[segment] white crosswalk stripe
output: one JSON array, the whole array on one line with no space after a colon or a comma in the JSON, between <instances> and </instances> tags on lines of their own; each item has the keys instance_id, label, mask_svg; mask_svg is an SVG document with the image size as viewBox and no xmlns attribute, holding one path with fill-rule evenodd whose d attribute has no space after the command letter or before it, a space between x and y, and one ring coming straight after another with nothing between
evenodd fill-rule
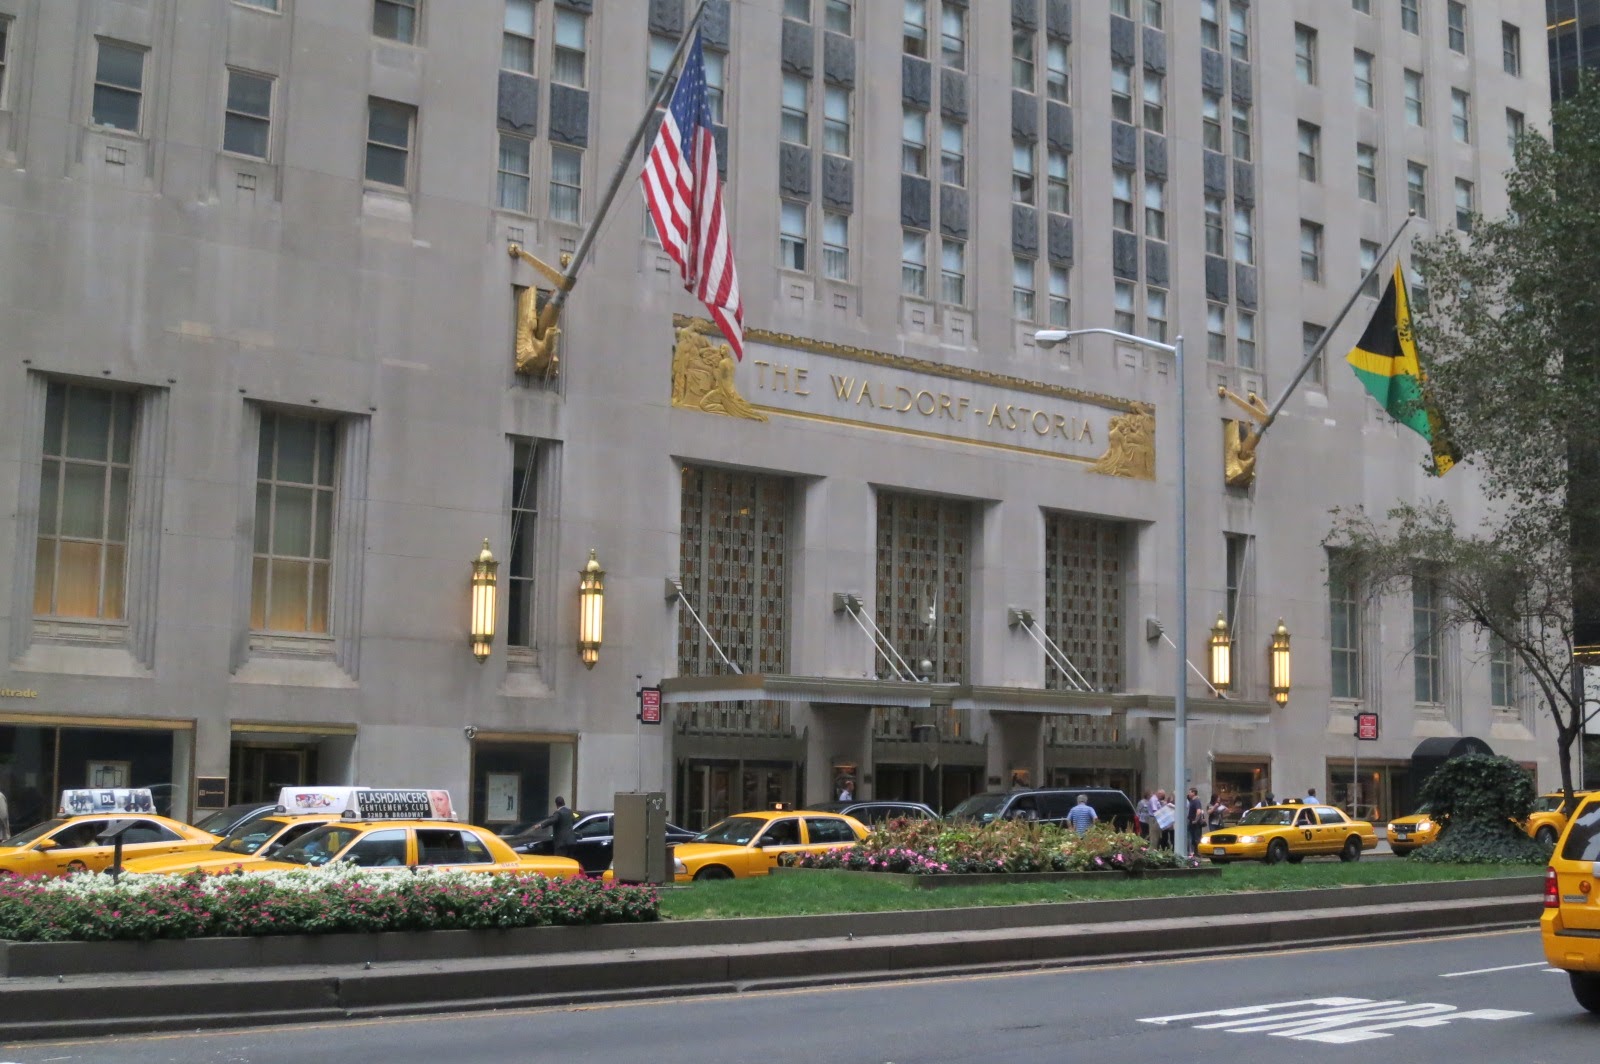
<instances>
[{"instance_id":1,"label":"white crosswalk stripe","mask_svg":"<svg viewBox=\"0 0 1600 1064\"><path fill-rule=\"evenodd\" d=\"M1200 1030L1215 1030L1238 1034L1268 1034L1278 1037L1335 1044L1346 1044L1390 1037L1393 1032L1409 1028L1436 1028L1461 1020L1497 1021L1531 1015L1526 1012L1495 1009L1462 1010L1449 1004L1342 997L1324 997L1261 1005L1244 1006L1159 1017L1142 1018L1140 1022L1162 1025L1185 1025Z\"/></svg>"}]
</instances>

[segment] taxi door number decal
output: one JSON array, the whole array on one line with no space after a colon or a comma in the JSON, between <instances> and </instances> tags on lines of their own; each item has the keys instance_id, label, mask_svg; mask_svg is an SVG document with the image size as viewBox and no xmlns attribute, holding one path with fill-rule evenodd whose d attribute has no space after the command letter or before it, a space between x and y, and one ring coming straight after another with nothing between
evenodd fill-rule
<instances>
[{"instance_id":1,"label":"taxi door number decal","mask_svg":"<svg viewBox=\"0 0 1600 1064\"><path fill-rule=\"evenodd\" d=\"M1305 840L1310 841L1313 836L1313 830L1309 829L1303 829L1302 833Z\"/></svg>"},{"instance_id":2,"label":"taxi door number decal","mask_svg":"<svg viewBox=\"0 0 1600 1064\"><path fill-rule=\"evenodd\" d=\"M1459 1010L1453 1005L1344 997L1326 997L1143 1019L1139 1022L1162 1025L1181 1024L1199 1030L1217 1030L1240 1034L1265 1035L1336 1044L1346 1044L1389 1037L1398 1029L1438 1027L1466 1019L1493 1021L1532 1015L1528 1012L1493 1009Z\"/></svg>"}]
</instances>

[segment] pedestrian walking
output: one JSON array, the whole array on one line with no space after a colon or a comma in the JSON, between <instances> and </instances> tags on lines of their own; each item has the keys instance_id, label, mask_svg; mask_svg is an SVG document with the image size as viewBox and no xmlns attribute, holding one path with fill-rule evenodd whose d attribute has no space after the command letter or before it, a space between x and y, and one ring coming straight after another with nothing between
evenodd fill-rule
<instances>
[{"instance_id":1,"label":"pedestrian walking","mask_svg":"<svg viewBox=\"0 0 1600 1064\"><path fill-rule=\"evenodd\" d=\"M1197 854L1196 846L1206 827L1206 810L1195 787L1190 787L1187 792L1186 809L1185 809L1188 828L1188 848L1191 855Z\"/></svg>"},{"instance_id":2,"label":"pedestrian walking","mask_svg":"<svg viewBox=\"0 0 1600 1064\"><path fill-rule=\"evenodd\" d=\"M11 836L8 804L4 793L0 791L0 839L5 839Z\"/></svg>"},{"instance_id":3,"label":"pedestrian walking","mask_svg":"<svg viewBox=\"0 0 1600 1064\"><path fill-rule=\"evenodd\" d=\"M1209 830L1216 830L1223 827L1229 810L1225 802L1218 795L1213 795L1208 809L1207 825Z\"/></svg>"},{"instance_id":4,"label":"pedestrian walking","mask_svg":"<svg viewBox=\"0 0 1600 1064\"><path fill-rule=\"evenodd\" d=\"M1308 789L1306 796L1303 800L1303 804L1313 805L1319 803L1315 786Z\"/></svg>"},{"instance_id":5,"label":"pedestrian walking","mask_svg":"<svg viewBox=\"0 0 1600 1064\"><path fill-rule=\"evenodd\" d=\"M575 813L567 806L563 797L557 796L554 800L554 810L552 814L538 823L535 827L550 827L552 831L552 851L557 856L569 856L574 842L574 826L576 819Z\"/></svg>"},{"instance_id":6,"label":"pedestrian walking","mask_svg":"<svg viewBox=\"0 0 1600 1064\"><path fill-rule=\"evenodd\" d=\"M1088 804L1086 795L1079 794L1076 803L1069 812L1067 819L1073 829L1081 836L1098 820L1098 813Z\"/></svg>"},{"instance_id":7,"label":"pedestrian walking","mask_svg":"<svg viewBox=\"0 0 1600 1064\"><path fill-rule=\"evenodd\" d=\"M1158 789L1157 794L1158 807L1155 818L1155 832L1153 844L1171 850L1174 844L1175 826L1179 812L1173 802L1169 800L1164 789Z\"/></svg>"},{"instance_id":8,"label":"pedestrian walking","mask_svg":"<svg viewBox=\"0 0 1600 1064\"><path fill-rule=\"evenodd\" d=\"M853 801L854 797L853 792L853 785L850 779L846 778L841 781L838 800L842 802L848 802Z\"/></svg>"}]
</instances>

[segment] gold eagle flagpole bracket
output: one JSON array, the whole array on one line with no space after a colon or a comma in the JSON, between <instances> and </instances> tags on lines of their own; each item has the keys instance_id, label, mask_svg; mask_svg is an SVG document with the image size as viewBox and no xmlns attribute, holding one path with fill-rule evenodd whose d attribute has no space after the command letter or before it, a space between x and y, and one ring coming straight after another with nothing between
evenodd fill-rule
<instances>
[{"instance_id":1,"label":"gold eagle flagpole bracket","mask_svg":"<svg viewBox=\"0 0 1600 1064\"><path fill-rule=\"evenodd\" d=\"M1330 325L1324 329L1317 343L1304 357L1298 369L1276 401L1267 409L1252 392L1247 400L1242 400L1223 386L1218 389L1219 399L1231 401L1243 407L1258 423L1246 433L1244 421L1230 421L1224 444L1224 481L1229 487L1248 488L1254 484L1256 451L1261 439L1273 423L1295 389L1325 349L1334 334L1366 287L1378 274L1384 262L1416 214L1412 208L1383 248L1375 257L1373 265L1362 278Z\"/></svg>"},{"instance_id":2,"label":"gold eagle flagpole bracket","mask_svg":"<svg viewBox=\"0 0 1600 1064\"><path fill-rule=\"evenodd\" d=\"M648 131L658 125L655 113L676 80L671 76L662 76L607 185L596 204L593 216L581 235L573 253L562 255L560 271L530 254L515 242L507 246L509 257L522 260L556 287L548 300L539 308L537 292L531 287L518 294L514 368L518 374L531 375L542 371L547 382L558 370L559 315L620 188ZM678 69L703 16L707 0L700 0L685 28L676 49L666 68L669 73Z\"/></svg>"}]
</instances>

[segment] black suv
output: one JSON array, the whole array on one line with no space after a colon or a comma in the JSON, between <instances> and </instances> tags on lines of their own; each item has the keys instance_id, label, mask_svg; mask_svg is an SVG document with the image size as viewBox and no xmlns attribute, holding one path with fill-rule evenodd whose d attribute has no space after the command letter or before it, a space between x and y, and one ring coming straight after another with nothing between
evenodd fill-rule
<instances>
[{"instance_id":1,"label":"black suv","mask_svg":"<svg viewBox=\"0 0 1600 1064\"><path fill-rule=\"evenodd\" d=\"M926 804L912 801L865 799L861 800L825 802L810 807L818 811L844 814L870 826L898 818L939 820L938 814Z\"/></svg>"},{"instance_id":2,"label":"black suv","mask_svg":"<svg viewBox=\"0 0 1600 1064\"><path fill-rule=\"evenodd\" d=\"M1047 788L981 793L966 799L949 813L949 819L966 819L986 823L999 820L1022 819L1068 826L1068 814L1080 794L1084 795L1101 822L1113 826L1118 830L1134 830L1135 810L1132 802L1124 792L1115 789L1083 787L1079 788Z\"/></svg>"}]
</instances>

